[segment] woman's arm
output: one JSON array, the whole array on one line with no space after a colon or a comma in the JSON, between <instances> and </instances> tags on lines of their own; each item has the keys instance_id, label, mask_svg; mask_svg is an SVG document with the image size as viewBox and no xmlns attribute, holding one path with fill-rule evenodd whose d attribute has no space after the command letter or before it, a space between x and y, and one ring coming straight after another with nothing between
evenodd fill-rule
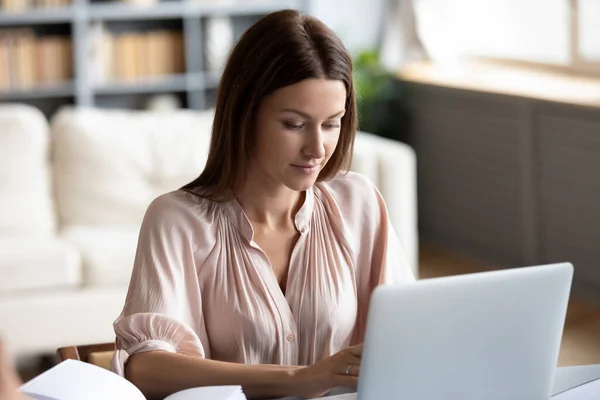
<instances>
[{"instance_id":1,"label":"woman's arm","mask_svg":"<svg viewBox=\"0 0 600 400\"><path fill-rule=\"evenodd\" d=\"M162 351L153 351L134 354L129 360L125 369L127 379L137 386L148 399L163 398L175 392L189 388L204 386L233 385L241 385L247 398L261 398L282 397L295 395L300 392L296 378L298 370L302 367L288 366L262 365L252 365L224 362Z\"/></svg>"},{"instance_id":2,"label":"woman's arm","mask_svg":"<svg viewBox=\"0 0 600 400\"><path fill-rule=\"evenodd\" d=\"M126 377L140 389L148 399L162 398L178 391L193 387L227 385L241 385L247 398L273 398L295 396L310 398L322 396L335 387L356 387L359 375L362 352L362 345L347 348L334 355L307 367L266 365L252 365L224 362L162 351L153 351L134 354L129 360L125 368Z\"/></svg>"},{"instance_id":3,"label":"woman's arm","mask_svg":"<svg viewBox=\"0 0 600 400\"><path fill-rule=\"evenodd\" d=\"M5 350L2 341L0 341L0 400L25 400L30 398L19 392L19 388L22 384L20 379L14 366L10 363L8 355Z\"/></svg>"}]
</instances>

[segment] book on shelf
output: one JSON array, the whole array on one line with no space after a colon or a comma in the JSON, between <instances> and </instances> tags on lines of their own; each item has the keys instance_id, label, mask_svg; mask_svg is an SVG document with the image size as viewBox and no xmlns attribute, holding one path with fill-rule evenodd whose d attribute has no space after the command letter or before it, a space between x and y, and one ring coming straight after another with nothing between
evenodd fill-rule
<instances>
[{"instance_id":1,"label":"book on shelf","mask_svg":"<svg viewBox=\"0 0 600 400\"><path fill-rule=\"evenodd\" d=\"M0 31L0 91L5 91L29 89L44 86L60 84L70 79L73 73L72 62L72 50L71 39L66 36L36 36L33 30L23 28Z\"/></svg>"},{"instance_id":2,"label":"book on shelf","mask_svg":"<svg viewBox=\"0 0 600 400\"><path fill-rule=\"evenodd\" d=\"M72 0L0 0L0 12L13 13L23 12L36 9L57 8L70 6L72 4Z\"/></svg>"},{"instance_id":3,"label":"book on shelf","mask_svg":"<svg viewBox=\"0 0 600 400\"><path fill-rule=\"evenodd\" d=\"M115 81L134 81L142 79L155 79L175 74L179 74L185 72L185 61L183 37L182 32L162 29L138 32L129 32L118 34L111 33L100 21L92 25L91 34L91 50L88 64L91 68L91 79L96 84L105 84Z\"/></svg>"},{"instance_id":4,"label":"book on shelf","mask_svg":"<svg viewBox=\"0 0 600 400\"><path fill-rule=\"evenodd\" d=\"M33 399L46 400L98 400L102 399L125 400L145 400L146 398L139 389L126 379L110 371L95 365L75 360L66 360L34 378L21 386L20 391ZM223 400L245 400L246 398L240 386L209 386L184 390L168 396L165 400L196 400L200 399Z\"/></svg>"}]
</instances>

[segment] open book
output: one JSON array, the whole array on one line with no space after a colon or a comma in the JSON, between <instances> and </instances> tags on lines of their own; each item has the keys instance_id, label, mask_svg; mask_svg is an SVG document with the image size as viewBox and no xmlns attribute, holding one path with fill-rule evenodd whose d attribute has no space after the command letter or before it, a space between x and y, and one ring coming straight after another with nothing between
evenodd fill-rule
<instances>
[{"instance_id":1,"label":"open book","mask_svg":"<svg viewBox=\"0 0 600 400\"><path fill-rule=\"evenodd\" d=\"M20 391L33 399L42 400L103 400L107 399L116 400L147 400L139 389L127 380L112 372L92 364L74 360L66 360L21 386ZM240 386L215 386L195 388L181 391L168 396L165 400L201 400L205 399L218 400L245 400L246 398Z\"/></svg>"}]
</instances>

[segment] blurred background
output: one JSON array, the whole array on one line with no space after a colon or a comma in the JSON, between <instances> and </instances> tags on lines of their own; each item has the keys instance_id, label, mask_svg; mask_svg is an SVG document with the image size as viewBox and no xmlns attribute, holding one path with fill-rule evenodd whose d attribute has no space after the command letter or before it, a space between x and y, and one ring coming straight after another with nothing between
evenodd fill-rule
<instances>
[{"instance_id":1,"label":"blurred background","mask_svg":"<svg viewBox=\"0 0 600 400\"><path fill-rule=\"evenodd\" d=\"M354 59L355 86L359 96L360 130L352 168L371 177L385 196L391 220L420 279L495 269L568 261L575 265L575 277L559 365L600 364L600 0L0 0L0 334L8 343L26 380L54 363L57 347L114 341L111 327L122 306L143 211L152 199L193 179L205 163L214 101L221 70L236 39L260 17L279 9L294 8L321 19L341 37Z\"/></svg>"}]
</instances>

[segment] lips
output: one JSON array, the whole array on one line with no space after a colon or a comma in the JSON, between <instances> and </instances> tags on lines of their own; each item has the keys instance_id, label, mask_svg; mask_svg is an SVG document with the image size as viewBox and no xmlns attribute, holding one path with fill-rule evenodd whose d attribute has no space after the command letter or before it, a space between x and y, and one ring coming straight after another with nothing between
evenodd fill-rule
<instances>
[{"instance_id":1,"label":"lips","mask_svg":"<svg viewBox=\"0 0 600 400\"><path fill-rule=\"evenodd\" d=\"M319 164L311 165L298 165L292 164L292 166L293 166L303 173L308 175L312 175L313 174L319 170Z\"/></svg>"}]
</instances>

